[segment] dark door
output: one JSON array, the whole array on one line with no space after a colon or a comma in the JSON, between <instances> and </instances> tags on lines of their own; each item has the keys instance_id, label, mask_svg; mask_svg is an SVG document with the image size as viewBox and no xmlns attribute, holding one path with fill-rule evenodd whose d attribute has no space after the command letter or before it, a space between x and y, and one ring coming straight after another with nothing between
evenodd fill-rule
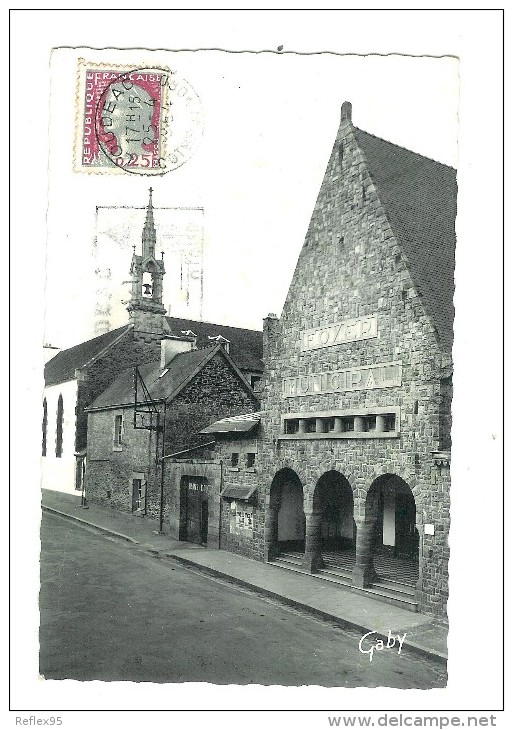
<instances>
[{"instance_id":1,"label":"dark door","mask_svg":"<svg viewBox=\"0 0 513 730\"><path fill-rule=\"evenodd\" d=\"M182 539L199 544L206 544L208 533L208 483L206 478L202 477L183 477L181 484L181 495L183 495L185 509L184 520L185 530Z\"/></svg>"},{"instance_id":2,"label":"dark door","mask_svg":"<svg viewBox=\"0 0 513 730\"><path fill-rule=\"evenodd\" d=\"M396 493L396 555L399 557L413 560L417 558L418 544L418 533L416 529L415 522L416 516L415 503L412 495L407 493Z\"/></svg>"},{"instance_id":3,"label":"dark door","mask_svg":"<svg viewBox=\"0 0 513 730\"><path fill-rule=\"evenodd\" d=\"M201 544L202 540L201 529L201 523L202 495L196 484L190 484L187 490L186 519L186 540L195 543Z\"/></svg>"},{"instance_id":4,"label":"dark door","mask_svg":"<svg viewBox=\"0 0 513 730\"><path fill-rule=\"evenodd\" d=\"M204 494L201 504L201 524L200 529L201 539L201 543L205 545L207 544L208 534L208 502Z\"/></svg>"}]
</instances>

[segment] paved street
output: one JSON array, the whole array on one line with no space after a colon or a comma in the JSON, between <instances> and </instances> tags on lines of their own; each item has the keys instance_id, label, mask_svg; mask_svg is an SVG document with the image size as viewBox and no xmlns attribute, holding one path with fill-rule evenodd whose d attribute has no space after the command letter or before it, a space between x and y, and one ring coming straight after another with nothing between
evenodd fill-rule
<instances>
[{"instance_id":1,"label":"paved street","mask_svg":"<svg viewBox=\"0 0 513 730\"><path fill-rule=\"evenodd\" d=\"M118 680L165 682L201 681L222 684L263 684L426 688L446 686L446 675L440 664L392 649L375 652L372 661L358 650L359 636L220 580L205 576L171 561L155 559L138 547L106 536L51 514L42 514L40 671L47 679Z\"/></svg>"}]
</instances>

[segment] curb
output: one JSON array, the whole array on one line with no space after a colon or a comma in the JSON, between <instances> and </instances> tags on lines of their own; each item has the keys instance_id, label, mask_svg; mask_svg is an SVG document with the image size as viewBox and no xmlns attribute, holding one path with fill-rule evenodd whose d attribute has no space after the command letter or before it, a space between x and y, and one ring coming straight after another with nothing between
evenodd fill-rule
<instances>
[{"instance_id":1,"label":"curb","mask_svg":"<svg viewBox=\"0 0 513 730\"><path fill-rule=\"evenodd\" d=\"M192 567L200 571L223 579L271 598L291 607L295 608L321 619L338 625L340 628L364 633L372 629L323 611L322 610L249 582L243 579L229 575L209 566L202 565L174 553L165 553L165 557L170 558L188 567ZM403 646L411 652L446 666L448 659L443 653L427 649L413 642L405 640ZM388 636L379 632L374 632L378 638L386 641Z\"/></svg>"},{"instance_id":2,"label":"curb","mask_svg":"<svg viewBox=\"0 0 513 730\"><path fill-rule=\"evenodd\" d=\"M273 599L283 604L300 610L323 620L335 624L343 629L366 633L371 630L365 626L331 614L309 605L249 582L243 579L225 573L217 569L197 563L176 553L168 552L147 547L146 551L153 555L171 559L185 566L222 579ZM42 510L99 530L100 531L136 545L141 545L140 542L131 537L53 508L42 505ZM405 640L403 646L413 653L441 664L445 667L448 660L447 656L434 650L427 649L415 643ZM381 640L387 640L387 635L379 632L374 632Z\"/></svg>"},{"instance_id":3,"label":"curb","mask_svg":"<svg viewBox=\"0 0 513 730\"><path fill-rule=\"evenodd\" d=\"M96 529L106 534L108 534L124 540L133 544L140 544L138 541L131 537L102 526L93 523L78 517L56 509L42 505L42 511L51 513L79 523Z\"/></svg>"}]
</instances>

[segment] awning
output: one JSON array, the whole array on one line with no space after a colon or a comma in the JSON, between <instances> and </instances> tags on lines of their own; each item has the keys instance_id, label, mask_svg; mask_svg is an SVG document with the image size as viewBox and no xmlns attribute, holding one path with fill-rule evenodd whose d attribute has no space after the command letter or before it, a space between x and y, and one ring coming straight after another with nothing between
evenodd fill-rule
<instances>
[{"instance_id":1,"label":"awning","mask_svg":"<svg viewBox=\"0 0 513 730\"><path fill-rule=\"evenodd\" d=\"M252 413L239 416L230 417L217 421L200 431L201 434L226 433L241 433L248 432L260 423L260 413Z\"/></svg>"},{"instance_id":2,"label":"awning","mask_svg":"<svg viewBox=\"0 0 513 730\"><path fill-rule=\"evenodd\" d=\"M249 487L231 486L227 486L221 493L221 497L228 499L232 499L246 501L250 499L250 498L256 490L256 487L253 486Z\"/></svg>"}]
</instances>

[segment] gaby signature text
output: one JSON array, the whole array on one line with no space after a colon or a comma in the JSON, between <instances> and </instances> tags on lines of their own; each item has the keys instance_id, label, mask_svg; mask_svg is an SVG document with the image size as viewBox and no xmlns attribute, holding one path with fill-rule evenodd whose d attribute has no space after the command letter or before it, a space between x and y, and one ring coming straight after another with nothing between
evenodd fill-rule
<instances>
[{"instance_id":1,"label":"gaby signature text","mask_svg":"<svg viewBox=\"0 0 513 730\"><path fill-rule=\"evenodd\" d=\"M372 662L374 651L381 651L386 648L389 649L397 647L398 656L402 649L403 643L406 637L406 632L402 635L393 635L389 629L386 642L378 636L377 632L371 631L362 636L359 642L359 652L369 655L369 660Z\"/></svg>"}]
</instances>

